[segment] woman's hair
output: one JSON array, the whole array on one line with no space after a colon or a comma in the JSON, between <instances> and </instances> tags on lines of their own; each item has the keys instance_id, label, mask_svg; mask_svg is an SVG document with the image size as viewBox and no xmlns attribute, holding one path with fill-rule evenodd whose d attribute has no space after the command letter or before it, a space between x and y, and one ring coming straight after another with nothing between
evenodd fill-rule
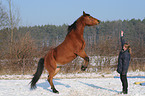
<instances>
[{"instance_id":1,"label":"woman's hair","mask_svg":"<svg viewBox=\"0 0 145 96\"><path fill-rule=\"evenodd\" d=\"M128 49L130 54L133 53L131 51L130 44L126 43L124 44L125 48L127 48Z\"/></svg>"}]
</instances>

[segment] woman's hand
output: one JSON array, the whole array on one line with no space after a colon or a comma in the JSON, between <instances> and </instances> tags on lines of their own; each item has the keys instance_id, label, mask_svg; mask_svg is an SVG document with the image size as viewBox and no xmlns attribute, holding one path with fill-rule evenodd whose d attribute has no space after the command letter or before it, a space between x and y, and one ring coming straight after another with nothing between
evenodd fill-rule
<instances>
[{"instance_id":1,"label":"woman's hand","mask_svg":"<svg viewBox=\"0 0 145 96\"><path fill-rule=\"evenodd\" d=\"M122 37L124 32L122 31L121 31L121 35Z\"/></svg>"}]
</instances>

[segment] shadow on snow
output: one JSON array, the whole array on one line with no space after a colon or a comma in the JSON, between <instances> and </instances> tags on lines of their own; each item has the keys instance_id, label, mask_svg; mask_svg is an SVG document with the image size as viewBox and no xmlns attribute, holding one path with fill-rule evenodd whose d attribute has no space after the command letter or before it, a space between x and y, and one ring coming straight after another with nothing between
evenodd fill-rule
<instances>
[{"instance_id":1,"label":"shadow on snow","mask_svg":"<svg viewBox=\"0 0 145 96\"><path fill-rule=\"evenodd\" d=\"M79 81L81 83L86 85L97 89L101 89L113 92L119 93L120 91L109 89L98 86L94 85L95 84L90 84ZM52 90L48 88L51 87L48 82L47 79L45 82L39 83L38 82L37 86L49 91L52 92ZM58 81L62 79L54 79L53 82L55 85L62 85L66 87L66 88L70 88L71 86L67 84L60 83L60 82Z\"/></svg>"},{"instance_id":2,"label":"shadow on snow","mask_svg":"<svg viewBox=\"0 0 145 96\"><path fill-rule=\"evenodd\" d=\"M52 90L47 88L52 87L48 84L50 83L46 80L45 82L39 83L38 82L37 86L42 88L46 90L48 90L52 92ZM66 84L60 83L59 80L61 79L54 79L53 82L55 85L62 85L66 87L67 88L69 88L72 87Z\"/></svg>"},{"instance_id":3,"label":"shadow on snow","mask_svg":"<svg viewBox=\"0 0 145 96\"><path fill-rule=\"evenodd\" d=\"M119 93L120 91L109 89L97 86L93 84L90 84L79 81L79 82L88 86L90 86L97 89L101 89L113 92Z\"/></svg>"}]
</instances>

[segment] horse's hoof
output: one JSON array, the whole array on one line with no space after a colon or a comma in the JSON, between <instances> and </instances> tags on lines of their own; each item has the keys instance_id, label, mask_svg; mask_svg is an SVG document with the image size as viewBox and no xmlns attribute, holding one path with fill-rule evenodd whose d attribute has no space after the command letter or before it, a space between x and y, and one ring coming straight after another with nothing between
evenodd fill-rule
<instances>
[{"instance_id":1,"label":"horse's hoof","mask_svg":"<svg viewBox=\"0 0 145 96\"><path fill-rule=\"evenodd\" d=\"M55 92L53 93L59 94L58 90L57 92Z\"/></svg>"},{"instance_id":2,"label":"horse's hoof","mask_svg":"<svg viewBox=\"0 0 145 96\"><path fill-rule=\"evenodd\" d=\"M87 67L84 67L82 64L81 70L84 71L85 71Z\"/></svg>"},{"instance_id":3,"label":"horse's hoof","mask_svg":"<svg viewBox=\"0 0 145 96\"><path fill-rule=\"evenodd\" d=\"M55 89L53 89L53 92L59 94L59 93L60 92Z\"/></svg>"}]
</instances>

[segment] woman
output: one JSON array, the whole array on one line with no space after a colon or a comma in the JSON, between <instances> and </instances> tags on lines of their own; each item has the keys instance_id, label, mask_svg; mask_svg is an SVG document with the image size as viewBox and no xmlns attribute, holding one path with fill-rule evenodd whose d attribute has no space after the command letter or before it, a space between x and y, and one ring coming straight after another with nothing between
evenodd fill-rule
<instances>
[{"instance_id":1,"label":"woman","mask_svg":"<svg viewBox=\"0 0 145 96\"><path fill-rule=\"evenodd\" d=\"M125 42L123 38L123 31L121 31L121 43L122 49L119 54L118 61L117 71L120 75L120 77L122 84L123 89L121 93L121 94L124 93L122 94L127 94L128 92L128 88L127 73L129 65L131 50L130 45L126 43Z\"/></svg>"}]
</instances>

